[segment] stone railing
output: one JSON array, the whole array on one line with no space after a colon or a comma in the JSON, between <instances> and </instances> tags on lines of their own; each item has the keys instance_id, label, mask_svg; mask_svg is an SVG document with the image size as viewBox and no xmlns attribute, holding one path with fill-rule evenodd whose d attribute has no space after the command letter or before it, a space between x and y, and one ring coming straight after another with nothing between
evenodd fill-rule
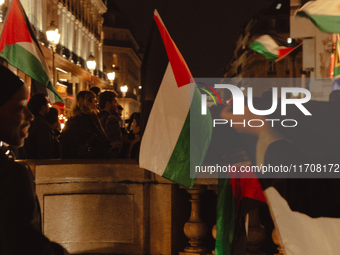
<instances>
[{"instance_id":1,"label":"stone railing","mask_svg":"<svg viewBox=\"0 0 340 255\"><path fill-rule=\"evenodd\" d=\"M214 225L216 221L216 207L217 179L197 179L195 185L191 190L182 187L139 167L134 160L81 159L73 160L24 160L30 167L35 176L36 192L40 203L42 216L42 227L44 234L52 240L61 244L72 254L179 254L183 255L212 254L214 247ZM258 234L261 229L257 212L250 214L248 239L250 254L263 254L258 250L264 238Z\"/></svg>"}]
</instances>

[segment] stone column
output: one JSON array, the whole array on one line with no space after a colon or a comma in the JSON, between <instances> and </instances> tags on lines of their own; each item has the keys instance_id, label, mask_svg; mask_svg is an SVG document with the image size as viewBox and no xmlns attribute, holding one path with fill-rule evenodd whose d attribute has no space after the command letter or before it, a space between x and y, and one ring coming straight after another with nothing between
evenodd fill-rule
<instances>
[{"instance_id":1,"label":"stone column","mask_svg":"<svg viewBox=\"0 0 340 255\"><path fill-rule=\"evenodd\" d=\"M266 236L264 227L261 224L259 216L259 209L255 209L249 212L248 238L247 236L247 255L265 255L260 249L264 241Z\"/></svg>"},{"instance_id":2,"label":"stone column","mask_svg":"<svg viewBox=\"0 0 340 255\"><path fill-rule=\"evenodd\" d=\"M43 19L43 13L42 15L43 10L43 6L42 4L43 0L39 0L41 1L36 1L37 9L36 14L37 18L37 22L36 26L37 30L39 30L41 33L43 30L43 22L45 22L45 19Z\"/></svg>"},{"instance_id":3,"label":"stone column","mask_svg":"<svg viewBox=\"0 0 340 255\"><path fill-rule=\"evenodd\" d=\"M63 37L63 32L61 31L62 29L62 9L63 5L59 2L57 5L57 19L56 23L58 27L59 31L60 35L61 33L61 38L59 39L64 40L62 39ZM61 44L61 41L60 42Z\"/></svg>"},{"instance_id":4,"label":"stone column","mask_svg":"<svg viewBox=\"0 0 340 255\"><path fill-rule=\"evenodd\" d=\"M99 66L98 69L102 71L103 71L103 44L100 42L98 42L98 53L99 57L98 55L99 59L98 57L99 61L98 59L99 64L98 62Z\"/></svg>"},{"instance_id":5,"label":"stone column","mask_svg":"<svg viewBox=\"0 0 340 255\"><path fill-rule=\"evenodd\" d=\"M183 250L185 251L178 254L182 255L207 255L207 250L203 244L203 240L207 234L207 224L203 220L201 214L201 204L202 200L201 195L206 191L207 187L203 185L196 185L191 189L187 189L187 191L191 196L190 203L191 201L191 214L188 222L184 226L184 232L186 236L190 239L189 242L190 246L188 246Z\"/></svg>"},{"instance_id":6,"label":"stone column","mask_svg":"<svg viewBox=\"0 0 340 255\"><path fill-rule=\"evenodd\" d=\"M82 23L78 21L77 27L78 29L77 43L78 45L77 50L78 60L77 65L80 66L81 66L81 63L79 58L83 58L82 54L83 40L83 27Z\"/></svg>"},{"instance_id":7,"label":"stone column","mask_svg":"<svg viewBox=\"0 0 340 255\"><path fill-rule=\"evenodd\" d=\"M217 196L218 196L218 185L210 185L209 184L208 189L214 191ZM212 232L211 233L214 239L216 240L217 234L217 228L216 224L215 224L212 229ZM212 255L216 254L215 253L215 249L213 249L209 255L211 254Z\"/></svg>"},{"instance_id":8,"label":"stone column","mask_svg":"<svg viewBox=\"0 0 340 255\"><path fill-rule=\"evenodd\" d=\"M75 30L75 16L70 12L67 14L70 16L69 19L69 32L68 49L70 50L70 54L69 59L73 64L73 53L75 50L75 46L74 48L75 42L74 44Z\"/></svg>"},{"instance_id":9,"label":"stone column","mask_svg":"<svg viewBox=\"0 0 340 255\"><path fill-rule=\"evenodd\" d=\"M84 25L83 26L83 30L82 28L83 34L82 32L83 43L81 51L82 51L82 56L85 61L86 61L88 56L89 56L88 48L89 40L88 35L88 31Z\"/></svg>"}]
</instances>

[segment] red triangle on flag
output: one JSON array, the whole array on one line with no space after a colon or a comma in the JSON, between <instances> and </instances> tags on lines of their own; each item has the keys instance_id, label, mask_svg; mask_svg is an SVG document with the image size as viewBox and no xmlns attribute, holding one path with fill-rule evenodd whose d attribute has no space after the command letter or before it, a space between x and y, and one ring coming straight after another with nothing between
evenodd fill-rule
<instances>
[{"instance_id":1,"label":"red triangle on flag","mask_svg":"<svg viewBox=\"0 0 340 255\"><path fill-rule=\"evenodd\" d=\"M27 26L24 16L21 10L21 6L20 5L19 0L13 0L9 9L9 12L6 19L4 28L2 32L0 44L0 50L1 52L4 48L6 44L11 45L20 42L32 42L32 38ZM15 33L10 29L14 27L18 28L22 31L16 31L16 33Z\"/></svg>"}]
</instances>

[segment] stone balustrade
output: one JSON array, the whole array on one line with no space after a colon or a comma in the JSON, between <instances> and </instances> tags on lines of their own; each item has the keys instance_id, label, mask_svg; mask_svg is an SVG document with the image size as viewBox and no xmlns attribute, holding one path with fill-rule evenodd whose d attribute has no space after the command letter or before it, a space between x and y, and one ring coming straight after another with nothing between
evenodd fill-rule
<instances>
[{"instance_id":1,"label":"stone balustrade","mask_svg":"<svg viewBox=\"0 0 340 255\"><path fill-rule=\"evenodd\" d=\"M43 233L52 240L62 244L71 254L161 254L165 255L176 254L186 255L211 254L214 248L214 240L211 233L216 220L216 205L208 205L203 201L216 199L217 187L217 179L197 179L195 185L192 189L186 189L146 170L140 168L134 160L108 159L59 159L55 160L20 160L29 165L35 177L37 195L41 206L42 222ZM255 251L264 238L261 231L261 237L250 238L251 254L262 254ZM257 213L250 217L251 226L254 230L248 233L258 233L254 229L260 227Z\"/></svg>"}]
</instances>

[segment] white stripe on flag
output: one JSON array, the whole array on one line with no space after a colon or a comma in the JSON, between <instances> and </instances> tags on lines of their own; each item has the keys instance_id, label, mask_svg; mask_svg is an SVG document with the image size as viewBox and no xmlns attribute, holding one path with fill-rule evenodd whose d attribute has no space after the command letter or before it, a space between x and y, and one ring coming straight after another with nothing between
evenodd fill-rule
<instances>
[{"instance_id":1,"label":"white stripe on flag","mask_svg":"<svg viewBox=\"0 0 340 255\"><path fill-rule=\"evenodd\" d=\"M47 66L45 60L44 56L42 55L40 51L37 47L34 42L30 43L31 42L19 42L15 44L17 44L19 45L28 51L38 59L41 64L42 67L46 73L50 80L51 82L51 79L49 71Z\"/></svg>"},{"instance_id":2,"label":"white stripe on flag","mask_svg":"<svg viewBox=\"0 0 340 255\"><path fill-rule=\"evenodd\" d=\"M274 40L271 36L267 35L264 35L254 40L262 44L268 51L269 52L275 55L278 55L278 50L279 46Z\"/></svg>"},{"instance_id":3,"label":"white stripe on flag","mask_svg":"<svg viewBox=\"0 0 340 255\"><path fill-rule=\"evenodd\" d=\"M316 15L335 16L340 16L340 9L339 4L340 6L340 0L320 0L316 1L310 1L308 2L300 8L297 12L304 11L310 15Z\"/></svg>"},{"instance_id":4,"label":"white stripe on flag","mask_svg":"<svg viewBox=\"0 0 340 255\"><path fill-rule=\"evenodd\" d=\"M179 88L176 82L170 63L169 62L164 76L151 111L141 143L139 167L147 169L156 173L162 175L168 163L176 144L189 112L191 97L190 85L183 86Z\"/></svg>"},{"instance_id":5,"label":"white stripe on flag","mask_svg":"<svg viewBox=\"0 0 340 255\"><path fill-rule=\"evenodd\" d=\"M302 213L291 210L287 202L278 192L275 188L270 187L265 190L266 198L276 227L281 237L283 247L287 255L295 255L299 254L318 255L322 254L333 255L338 255L340 248L340 219L324 217L312 218Z\"/></svg>"}]
</instances>

